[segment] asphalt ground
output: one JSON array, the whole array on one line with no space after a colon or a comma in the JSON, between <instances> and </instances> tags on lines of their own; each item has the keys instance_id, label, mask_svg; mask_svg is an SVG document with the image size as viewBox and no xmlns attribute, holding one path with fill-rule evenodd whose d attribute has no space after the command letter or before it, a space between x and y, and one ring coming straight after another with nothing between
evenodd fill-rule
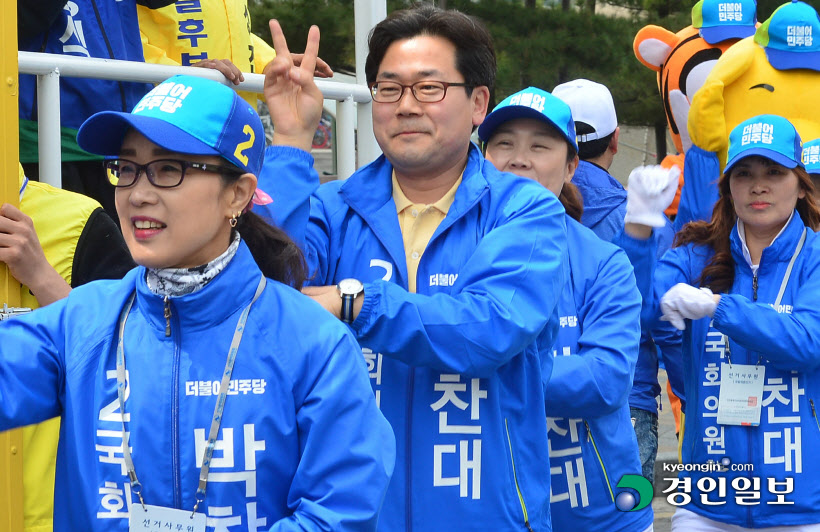
<instances>
[{"instance_id":1,"label":"asphalt ground","mask_svg":"<svg viewBox=\"0 0 820 532\"><path fill-rule=\"evenodd\" d=\"M674 473L663 471L663 463L677 463L678 459L677 440L675 432L675 423L668 397L666 391L667 376L665 370L661 369L658 376L662 391L662 406L659 415L659 437L658 452L655 469L655 496L652 504L655 515L654 532L671 532L671 519L676 507L667 502L666 495L661 492L669 487L669 482L662 479L673 477Z\"/></svg>"}]
</instances>

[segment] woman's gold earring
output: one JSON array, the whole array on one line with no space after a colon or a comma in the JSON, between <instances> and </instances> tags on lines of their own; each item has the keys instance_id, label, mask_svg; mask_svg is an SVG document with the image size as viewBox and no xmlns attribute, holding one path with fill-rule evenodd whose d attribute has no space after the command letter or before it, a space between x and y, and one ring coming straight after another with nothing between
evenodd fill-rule
<instances>
[{"instance_id":1,"label":"woman's gold earring","mask_svg":"<svg viewBox=\"0 0 820 532\"><path fill-rule=\"evenodd\" d=\"M234 229L237 225L238 221L239 213L234 213L229 222L229 225Z\"/></svg>"}]
</instances>

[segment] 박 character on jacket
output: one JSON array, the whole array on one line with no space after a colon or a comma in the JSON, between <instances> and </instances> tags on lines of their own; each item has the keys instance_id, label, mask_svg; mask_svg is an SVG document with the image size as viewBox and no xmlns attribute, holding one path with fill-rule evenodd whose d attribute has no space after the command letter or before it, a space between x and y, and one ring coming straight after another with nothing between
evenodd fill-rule
<instances>
[{"instance_id":1,"label":"\ubc15 character on jacket","mask_svg":"<svg viewBox=\"0 0 820 532\"><path fill-rule=\"evenodd\" d=\"M277 58L267 67L265 93L275 127L274 145L267 152L261 181L274 199L275 213L297 241L303 242L312 285L304 290L353 330L367 361L373 390L398 439L397 466L379 520L379 530L502 530L519 529L550 530L546 414L530 405L543 403L543 374L535 341L542 332L550 344L559 328L556 308L566 277L566 225L563 209L555 196L533 181L497 171L468 139L486 113L495 74L495 59L491 39L482 24L461 13L424 5L392 13L371 32L366 70L373 97L373 128L384 155L345 179L320 186L308 151L321 109L321 96L312 79L310 60L318 47L318 29L311 29L302 69L292 67L281 30L272 23Z\"/></svg>"},{"instance_id":2,"label":"\ubc15 character on jacket","mask_svg":"<svg viewBox=\"0 0 820 532\"><path fill-rule=\"evenodd\" d=\"M820 529L820 514L816 502L820 496L810 455L820 444L815 402L819 388L820 346L814 332L820 324L816 301L820 285L815 272L820 264L820 246L815 231L820 225L820 214L812 193L812 182L801 160L800 136L787 119L774 115L759 115L742 122L730 132L726 168L718 184L719 196L710 221L691 222L678 234L675 247L648 268L636 264L636 276L653 278L644 316L654 326L681 329L682 370L686 393L686 413L682 438L683 464L720 464L722 469L682 471L675 499L680 505L672 519L672 530L751 530L768 527L798 531ZM627 225L634 245L626 247L631 256L652 253L641 245L644 234ZM651 182L638 187L647 205L665 187ZM788 503L788 512L779 510Z\"/></svg>"},{"instance_id":3,"label":"\ubc15 character on jacket","mask_svg":"<svg viewBox=\"0 0 820 532\"><path fill-rule=\"evenodd\" d=\"M50 304L66 296L72 288L97 279L118 279L123 277L134 265L119 229L97 202L85 196L52 187L46 184L28 180L20 165L19 170L20 203L18 209L6 203L0 207L0 261L8 266L13 277L21 283L20 299L23 307L33 309ZM22 481L24 526L26 530L51 530L53 526L53 510L55 463L59 432L59 418L22 428L23 477Z\"/></svg>"},{"instance_id":4,"label":"\ubc15 character on jacket","mask_svg":"<svg viewBox=\"0 0 820 532\"><path fill-rule=\"evenodd\" d=\"M571 180L578 164L575 123L569 106L554 95L532 86L507 97L487 117L478 129L479 137L486 147L486 158L499 169L535 180L557 196L570 214L566 214L569 282L565 284L558 306L560 330L554 343L539 342L539 351L546 368L552 366L551 375L545 375L545 407L548 418L549 454L551 478L551 511L554 530L642 531L651 528L653 519L651 506L635 512L622 512L615 504L616 486L624 474L640 474L641 470L636 434L630 422L629 394L638 354L641 300L628 259L622 250L600 238L580 223L580 211L572 205L578 201Z\"/></svg>"},{"instance_id":5,"label":"\ubc15 character on jacket","mask_svg":"<svg viewBox=\"0 0 820 532\"><path fill-rule=\"evenodd\" d=\"M0 329L0 431L60 415L62 422L55 491L55 531L123 531L153 519L202 531L207 527L246 523L255 528L290 530L304 527L372 531L394 465L395 448L392 430L376 407L356 342L348 330L298 291L305 277L303 256L293 242L251 212L264 150L262 123L256 112L228 86L191 76L174 76L151 91L130 114L110 111L93 115L80 129L77 140L84 149L113 158L106 163L127 244L138 265L119 281L95 281L72 291L68 297L29 314L3 321Z\"/></svg>"},{"instance_id":6,"label":"\ubc15 character on jacket","mask_svg":"<svg viewBox=\"0 0 820 532\"><path fill-rule=\"evenodd\" d=\"M137 4L155 8L171 4L174 0L39 0L35 2L22 2L18 0L18 50L84 57L138 61L144 61L137 17ZM107 110L127 112L151 89L151 84L63 76L60 81L60 99L62 182L64 188L90 196L101 203L111 217L117 221L112 189L108 184L100 157L82 150L77 144L76 133L81 124L94 113ZM36 76L20 74L19 79L20 159L28 177L39 180L37 84Z\"/></svg>"}]
</instances>

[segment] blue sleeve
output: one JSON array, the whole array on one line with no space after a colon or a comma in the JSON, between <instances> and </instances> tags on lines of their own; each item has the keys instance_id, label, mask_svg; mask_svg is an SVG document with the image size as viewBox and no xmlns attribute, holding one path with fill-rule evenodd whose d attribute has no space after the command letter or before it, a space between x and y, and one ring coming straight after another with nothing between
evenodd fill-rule
<instances>
[{"instance_id":1,"label":"blue sleeve","mask_svg":"<svg viewBox=\"0 0 820 532\"><path fill-rule=\"evenodd\" d=\"M304 246L305 232L309 216L311 195L319 187L319 178L313 166L314 160L311 154L300 149L287 146L271 146L266 149L263 166L258 177L258 187L275 200L269 205L254 205L253 212L259 215L270 224L281 228L300 246Z\"/></svg>"},{"instance_id":2,"label":"blue sleeve","mask_svg":"<svg viewBox=\"0 0 820 532\"><path fill-rule=\"evenodd\" d=\"M685 179L681 194L678 211L674 224L676 233L689 221L710 220L712 215L713 208L718 198L717 182L720 176L720 164L717 154L703 150L693 145L687 150L684 160L684 173Z\"/></svg>"},{"instance_id":3,"label":"blue sleeve","mask_svg":"<svg viewBox=\"0 0 820 532\"><path fill-rule=\"evenodd\" d=\"M395 464L395 440L391 427L376 406L360 348L350 334L324 334L320 326L315 335L327 338L308 346L305 374L298 384L296 393L301 395L296 417L300 441L300 456L298 468L292 480L287 503L293 514L275 523L270 530L275 532L315 530L375 531L378 514ZM334 323L324 331L342 329L342 324Z\"/></svg>"},{"instance_id":4,"label":"blue sleeve","mask_svg":"<svg viewBox=\"0 0 820 532\"><path fill-rule=\"evenodd\" d=\"M548 415L559 415L563 417L597 417L608 414L623 406L628 397L637 360L640 335L640 318L641 298L636 286L632 269L623 251L619 249L601 267L593 279L582 279L580 284L587 285L578 313L582 331L578 341L577 354L554 357L552 374L547 385L545 403ZM553 356L548 352L544 356Z\"/></svg>"},{"instance_id":5,"label":"blue sleeve","mask_svg":"<svg viewBox=\"0 0 820 532\"><path fill-rule=\"evenodd\" d=\"M472 254L461 267L451 295L439 294L429 296L410 293L396 284L385 282L366 283L362 308L352 327L361 344L380 345L380 350L408 364L476 377L487 377L535 341L555 310L564 283L568 277L566 270L566 235L565 212L555 196L527 186L519 189L515 197L511 198L490 231L481 238ZM552 344L555 334L554 330L547 340Z\"/></svg>"},{"instance_id":6,"label":"blue sleeve","mask_svg":"<svg viewBox=\"0 0 820 532\"><path fill-rule=\"evenodd\" d=\"M726 334L734 341L751 351L761 352L775 367L785 370L813 371L820 367L820 337L817 333L820 329L820 308L817 303L817 297L820 292L820 276L815 273L803 276L793 301L791 313L780 313L768 304L754 302L739 294L722 294L713 318L715 328ZM813 264L809 271L816 272L819 264Z\"/></svg>"},{"instance_id":7,"label":"blue sleeve","mask_svg":"<svg viewBox=\"0 0 820 532\"><path fill-rule=\"evenodd\" d=\"M65 299L25 315L21 315L0 322L0 431L39 422L60 415L62 411L61 396L64 392L65 373L63 316L66 305Z\"/></svg>"},{"instance_id":8,"label":"blue sleeve","mask_svg":"<svg viewBox=\"0 0 820 532\"><path fill-rule=\"evenodd\" d=\"M655 283L656 277L666 277L676 270L668 261L658 257L674 256L681 252L677 250L669 251L671 240L668 227L654 230L652 237L644 240L633 238L623 231L612 241L625 250L634 269L637 283L642 298L641 309L641 326L643 331L650 336L660 350L665 367L674 392L683 402L684 398L682 350L682 333L667 322L660 321L659 299L667 289L677 282L688 282L683 280L677 281L661 280L659 285ZM656 272L661 262L665 264L661 273ZM662 252L662 248L667 248L666 254ZM679 276L684 270L677 270Z\"/></svg>"}]
</instances>

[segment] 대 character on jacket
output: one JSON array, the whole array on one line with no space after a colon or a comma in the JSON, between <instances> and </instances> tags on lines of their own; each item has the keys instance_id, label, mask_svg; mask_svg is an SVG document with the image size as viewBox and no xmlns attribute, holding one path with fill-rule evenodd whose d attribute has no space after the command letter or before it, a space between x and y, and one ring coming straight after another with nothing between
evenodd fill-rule
<instances>
[{"instance_id":1,"label":"\ub300 character on jacket","mask_svg":"<svg viewBox=\"0 0 820 532\"><path fill-rule=\"evenodd\" d=\"M820 493L810 453L820 445L816 403L820 394L820 345L814 332L820 325L816 299L820 283L815 273L820 263L820 246L815 231L820 223L812 182L801 160L801 139L790 121L775 115L759 115L742 122L730 132L727 165L718 183L719 197L710 222L690 222L677 237L675 245L654 267L653 291L647 307L649 319L664 319L681 330L682 369L686 399L682 452L683 464L718 464L725 467L681 472L677 485L678 493L669 497L681 505L673 517L673 530L730 530L747 530L776 526L778 530L820 531ZM641 228L627 226L627 231L639 240ZM652 196L651 187L637 187Z\"/></svg>"},{"instance_id":2,"label":"\ub300 character on jacket","mask_svg":"<svg viewBox=\"0 0 820 532\"><path fill-rule=\"evenodd\" d=\"M615 505L616 485L624 474L641 474L636 435L630 420L629 395L638 354L641 300L628 259L621 249L601 239L580 223L582 206L571 180L578 163L576 132L570 107L556 96L535 87L529 87L506 98L488 116L478 129L479 138L485 143L487 159L503 171L511 172L535 180L559 197L566 210L569 282L565 284L558 304L559 328L557 338L539 338L539 350L545 370L545 404L549 441L548 446L551 483L551 511L554 530L644 531L652 528L653 514L651 506L635 512L622 512Z\"/></svg>"},{"instance_id":3,"label":"\ub300 character on jacket","mask_svg":"<svg viewBox=\"0 0 820 532\"><path fill-rule=\"evenodd\" d=\"M347 178L320 186L308 151L321 109L321 97L309 69L292 67L284 38L274 25L275 60L267 67L265 92L275 127L274 146L268 150L260 182L271 189L274 215L284 216L292 238L303 243L313 285L304 290L351 327L369 364L372 388L397 437L397 466L379 520L380 530L550 530L546 416L542 408L531 408L543 402L542 370L535 341L542 332L551 340L558 328L556 307L566 276L565 216L557 198L533 181L497 171L470 141L471 132L485 116L495 73L495 58L489 33L480 22L461 13L425 5L394 12L371 32L366 70L373 100L373 128L384 155ZM308 42L319 35L312 29Z\"/></svg>"},{"instance_id":4,"label":"\ub300 character on jacket","mask_svg":"<svg viewBox=\"0 0 820 532\"><path fill-rule=\"evenodd\" d=\"M359 349L349 332L314 302L295 291L304 281L304 261L298 248L281 231L262 222L249 208L261 199L255 184L265 150L262 124L256 112L231 89L211 80L178 75L156 86L130 113L104 112L93 115L80 129L78 140L83 148L112 158L106 164L127 244L138 266L119 281L96 281L75 289L65 299L0 325L0 431L59 415L62 419L55 492L55 530L104 531L134 529L149 520L176 530L177 523L201 531L245 524L252 530L373 529L395 459L393 434L374 401Z\"/></svg>"}]
</instances>

